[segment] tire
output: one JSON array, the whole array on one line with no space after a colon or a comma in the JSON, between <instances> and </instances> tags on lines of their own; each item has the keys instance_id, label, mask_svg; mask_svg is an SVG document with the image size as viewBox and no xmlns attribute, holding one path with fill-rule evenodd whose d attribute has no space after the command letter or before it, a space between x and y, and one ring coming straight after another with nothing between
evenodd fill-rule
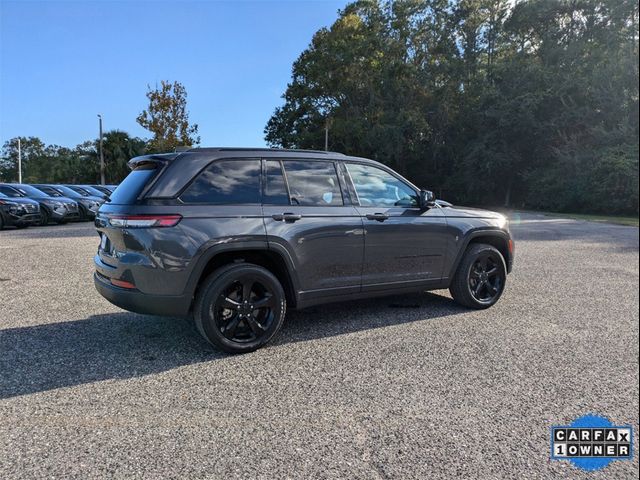
<instances>
[{"instance_id":1,"label":"tire","mask_svg":"<svg viewBox=\"0 0 640 480\"><path fill-rule=\"evenodd\" d=\"M1 214L0 215L0 230L3 230L4 228L4 220Z\"/></svg>"},{"instance_id":2,"label":"tire","mask_svg":"<svg viewBox=\"0 0 640 480\"><path fill-rule=\"evenodd\" d=\"M49 214L47 210L43 208L42 210L41 208L41 219L40 224L41 226L45 226L48 225L49 221Z\"/></svg>"},{"instance_id":3,"label":"tire","mask_svg":"<svg viewBox=\"0 0 640 480\"><path fill-rule=\"evenodd\" d=\"M79 222L83 222L88 220L86 208L84 206L80 205L79 206L79 217L77 221Z\"/></svg>"},{"instance_id":4,"label":"tire","mask_svg":"<svg viewBox=\"0 0 640 480\"><path fill-rule=\"evenodd\" d=\"M451 294L456 302L466 307L476 309L485 309L495 304L501 296L505 288L507 275L505 261L501 254L495 247L485 244L475 243L468 246L455 274L449 289Z\"/></svg>"},{"instance_id":5,"label":"tire","mask_svg":"<svg viewBox=\"0 0 640 480\"><path fill-rule=\"evenodd\" d=\"M205 279L196 296L194 308L194 321L199 332L212 345L228 353L245 353L254 351L269 342L282 326L286 311L286 300L284 291L278 279L269 270L254 264L242 263L223 266L216 270ZM259 303L265 304L261 307L255 307Z\"/></svg>"}]
</instances>

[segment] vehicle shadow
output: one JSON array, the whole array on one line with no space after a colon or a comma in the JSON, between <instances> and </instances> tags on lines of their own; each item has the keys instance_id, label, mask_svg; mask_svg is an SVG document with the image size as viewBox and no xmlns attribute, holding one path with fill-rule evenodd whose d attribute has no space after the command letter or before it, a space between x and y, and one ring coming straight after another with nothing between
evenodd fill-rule
<instances>
[{"instance_id":1,"label":"vehicle shadow","mask_svg":"<svg viewBox=\"0 0 640 480\"><path fill-rule=\"evenodd\" d=\"M152 374L195 363L215 361L229 356L216 350L203 340L188 319L149 316L123 312L113 314L95 315L82 320L0 330L0 399L110 379L125 379ZM272 343L279 348L283 345L404 323L427 320L465 312L449 298L431 293L422 293L315 307L297 312L289 312L282 330Z\"/></svg>"}]
</instances>

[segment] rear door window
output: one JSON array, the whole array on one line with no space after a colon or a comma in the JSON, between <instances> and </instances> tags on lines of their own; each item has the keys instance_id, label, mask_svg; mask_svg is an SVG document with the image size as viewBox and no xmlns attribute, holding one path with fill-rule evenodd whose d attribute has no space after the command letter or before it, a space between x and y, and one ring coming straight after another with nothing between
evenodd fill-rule
<instances>
[{"instance_id":1,"label":"rear door window","mask_svg":"<svg viewBox=\"0 0 640 480\"><path fill-rule=\"evenodd\" d=\"M261 167L259 159L244 159L242 160L221 160L215 161L199 174L193 182L189 185L180 198L184 203L197 204L224 204L228 205L251 204L260 204L260 185Z\"/></svg>"},{"instance_id":2,"label":"rear door window","mask_svg":"<svg viewBox=\"0 0 640 480\"><path fill-rule=\"evenodd\" d=\"M284 168L289 189L291 205L302 206L340 206L344 205L338 177L334 163L325 161L308 161L283 161Z\"/></svg>"},{"instance_id":3,"label":"rear door window","mask_svg":"<svg viewBox=\"0 0 640 480\"><path fill-rule=\"evenodd\" d=\"M156 165L152 164L147 166L135 168L118 186L110 196L110 204L131 204L135 202L138 196L147 184L156 173Z\"/></svg>"}]
</instances>

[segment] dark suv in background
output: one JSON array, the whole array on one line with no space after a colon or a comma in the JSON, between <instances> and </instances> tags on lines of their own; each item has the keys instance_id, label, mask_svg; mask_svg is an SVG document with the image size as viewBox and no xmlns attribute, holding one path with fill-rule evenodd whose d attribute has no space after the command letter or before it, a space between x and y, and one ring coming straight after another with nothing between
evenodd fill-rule
<instances>
[{"instance_id":1,"label":"dark suv in background","mask_svg":"<svg viewBox=\"0 0 640 480\"><path fill-rule=\"evenodd\" d=\"M81 192L63 185L45 184L36 184L35 187L53 197L62 196L70 198L78 204L79 221L93 220L99 208L104 203L104 199L101 195L100 197L91 195L83 191Z\"/></svg>"},{"instance_id":2,"label":"dark suv in background","mask_svg":"<svg viewBox=\"0 0 640 480\"><path fill-rule=\"evenodd\" d=\"M40 215L40 207L38 202L23 197L12 192L8 195L2 192L2 188L0 186L0 231L6 226L15 226L18 228L22 228L39 223L41 218Z\"/></svg>"},{"instance_id":3,"label":"dark suv in background","mask_svg":"<svg viewBox=\"0 0 640 480\"><path fill-rule=\"evenodd\" d=\"M418 188L392 170L376 161L326 152L261 149L202 148L179 153L141 156L129 161L132 171L100 209L95 221L101 240L95 260L95 286L104 297L124 309L144 313L185 316L192 312L198 329L205 339L227 352L252 352L269 341L282 325L286 308L301 308L316 304L404 292L449 288L455 300L468 308L488 308L500 298L512 265L514 248L505 216L494 212L451 206L443 208L436 203L432 193Z\"/></svg>"},{"instance_id":4,"label":"dark suv in background","mask_svg":"<svg viewBox=\"0 0 640 480\"><path fill-rule=\"evenodd\" d=\"M30 185L24 184L0 184L0 192L12 197L17 197L28 198L39 203L40 207L40 225L46 225L50 222L61 224L65 223L71 220L79 219L78 204L74 201L61 195L52 196Z\"/></svg>"}]
</instances>

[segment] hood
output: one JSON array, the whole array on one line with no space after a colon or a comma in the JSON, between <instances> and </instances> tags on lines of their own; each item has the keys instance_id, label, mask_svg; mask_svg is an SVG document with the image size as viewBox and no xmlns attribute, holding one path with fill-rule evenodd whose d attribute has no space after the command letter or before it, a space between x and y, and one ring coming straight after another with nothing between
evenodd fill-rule
<instances>
[{"instance_id":1,"label":"hood","mask_svg":"<svg viewBox=\"0 0 640 480\"><path fill-rule=\"evenodd\" d=\"M59 197L44 196L35 198L37 200L42 203L51 202L58 202L67 204L68 203L77 204L77 201L68 197Z\"/></svg>"},{"instance_id":2,"label":"hood","mask_svg":"<svg viewBox=\"0 0 640 480\"><path fill-rule=\"evenodd\" d=\"M477 218L500 219L506 219L506 216L497 212L472 207L454 206L442 207L441 210L446 217L468 218L470 217Z\"/></svg>"},{"instance_id":3,"label":"hood","mask_svg":"<svg viewBox=\"0 0 640 480\"><path fill-rule=\"evenodd\" d=\"M3 200L7 202L12 202L18 204L27 204L36 205L40 206L38 202L32 199L23 197L0 197L0 200Z\"/></svg>"}]
</instances>

